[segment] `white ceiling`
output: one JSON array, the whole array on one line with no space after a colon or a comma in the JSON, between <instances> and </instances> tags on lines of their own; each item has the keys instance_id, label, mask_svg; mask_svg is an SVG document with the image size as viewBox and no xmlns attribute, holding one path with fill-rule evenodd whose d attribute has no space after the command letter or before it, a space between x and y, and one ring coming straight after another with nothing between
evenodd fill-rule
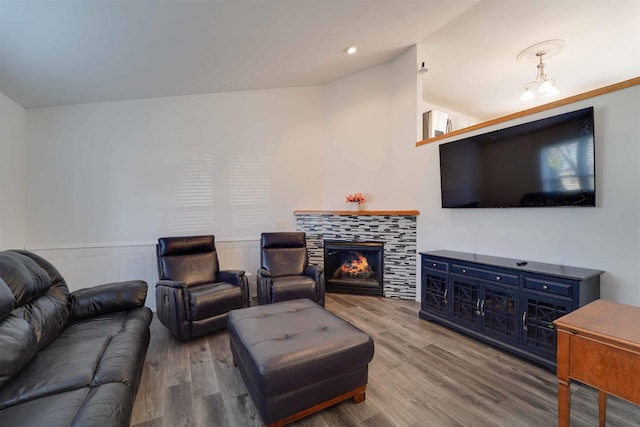
<instances>
[{"instance_id":1,"label":"white ceiling","mask_svg":"<svg viewBox=\"0 0 640 427\"><path fill-rule=\"evenodd\" d=\"M138 98L324 84L349 74L386 62L438 29L476 2L472 0L217 0L210 1L167 0L0 0L0 91L25 108ZM352 44L358 45L360 51L354 56L345 55L343 49Z\"/></svg>"},{"instance_id":2,"label":"white ceiling","mask_svg":"<svg viewBox=\"0 0 640 427\"><path fill-rule=\"evenodd\" d=\"M530 0L206 0L0 0L0 91L25 108L165 96L322 84L388 61L412 45L422 41L420 49L430 71L423 75L425 101L484 120L532 106L518 100L523 85L535 77L535 64L516 62L517 53L530 45L548 39L565 39L565 49L545 63L548 76L557 80L562 98L640 75L640 0L558 0L552 1ZM352 43L360 48L355 56L347 56L342 50Z\"/></svg>"},{"instance_id":3,"label":"white ceiling","mask_svg":"<svg viewBox=\"0 0 640 427\"><path fill-rule=\"evenodd\" d=\"M523 1L481 0L438 31L426 37L420 46L429 70L423 77L423 98L427 102L483 120L494 118L640 76L640 0ZM566 44L561 51L545 61L545 71L548 77L556 80L560 92L558 96L541 101L525 102L519 99L525 84L535 79L537 70L535 63L518 62L516 58L521 51L533 44L552 39L563 39Z\"/></svg>"}]
</instances>

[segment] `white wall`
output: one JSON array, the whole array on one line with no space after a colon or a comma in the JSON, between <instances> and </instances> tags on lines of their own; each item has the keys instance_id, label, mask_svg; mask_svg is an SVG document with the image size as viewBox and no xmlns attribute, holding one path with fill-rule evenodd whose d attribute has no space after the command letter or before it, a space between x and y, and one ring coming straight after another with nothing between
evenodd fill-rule
<instances>
[{"instance_id":1,"label":"white wall","mask_svg":"<svg viewBox=\"0 0 640 427\"><path fill-rule=\"evenodd\" d=\"M27 178L27 246L59 265L72 290L116 280L143 279L153 285L157 278L154 244L158 237L174 235L215 234L222 268L244 269L255 274L258 267L258 241L260 232L276 230L276 222L286 222L285 229L295 229L294 209L320 207L322 199L322 107L320 86L136 100L34 109L28 111L26 163L30 172ZM146 304L154 305L152 291Z\"/></svg>"},{"instance_id":2,"label":"white wall","mask_svg":"<svg viewBox=\"0 0 640 427\"><path fill-rule=\"evenodd\" d=\"M418 250L447 249L605 270L601 280L601 298L640 306L640 284L636 271L640 263L640 147L638 140L640 133L640 85L629 88L474 132L481 133L590 106L595 108L596 166L597 208L538 208L453 210L441 208L438 143L429 144L416 148L416 154L425 166L419 179L426 190L425 197L420 198L418 225Z\"/></svg>"},{"instance_id":3,"label":"white wall","mask_svg":"<svg viewBox=\"0 0 640 427\"><path fill-rule=\"evenodd\" d=\"M287 220L289 229L293 227L293 210L302 206L320 206L322 169L320 161L322 135L320 87L309 87L162 98L33 109L28 111L27 162L30 171L39 171L28 175L27 246L38 247L144 242L155 241L159 236L214 232L218 238L246 238L274 228L276 221Z\"/></svg>"},{"instance_id":4,"label":"white wall","mask_svg":"<svg viewBox=\"0 0 640 427\"><path fill-rule=\"evenodd\" d=\"M346 193L360 191L369 196L368 209L418 209L418 250L450 249L606 270L602 280L602 298L640 305L640 294L634 272L640 261L640 191L639 144L640 90L637 86L476 132L480 133L592 105L596 107L597 208L447 210L440 207L439 161L437 143L414 147L421 136L421 94L416 51L413 47L391 62L319 87L284 89L152 99L30 110L27 115L27 169L38 173L28 173L27 247L49 252L82 278L83 286L97 284L101 276L124 278L129 273L152 277L155 273L153 243L158 236L184 232L213 232L228 254L229 263L253 273L259 231L275 229L275 221L288 221L288 229L294 229L293 209L343 209ZM257 203L230 196L228 183L248 174L232 175L234 170L252 170L251 176L271 185L268 199ZM189 183L203 170L211 170L209 184L195 193L211 195L210 199L189 201L179 183ZM110 267L124 253L125 272L114 273ZM128 264L131 253L148 264L144 269ZM102 253L102 262L90 257Z\"/></svg>"},{"instance_id":5,"label":"white wall","mask_svg":"<svg viewBox=\"0 0 640 427\"><path fill-rule=\"evenodd\" d=\"M26 188L25 165L25 127L26 113L24 109L9 98L0 93L0 250L25 248L25 238Z\"/></svg>"},{"instance_id":6,"label":"white wall","mask_svg":"<svg viewBox=\"0 0 640 427\"><path fill-rule=\"evenodd\" d=\"M406 160L412 158L417 139L415 119L417 112L417 84L416 47L414 46L390 62L346 77L325 85L323 89L324 129L324 196L323 209L346 209L344 197L350 192L363 192L367 198L366 209L416 209L416 204L412 189L415 182L413 175L414 171L407 167Z\"/></svg>"}]
</instances>

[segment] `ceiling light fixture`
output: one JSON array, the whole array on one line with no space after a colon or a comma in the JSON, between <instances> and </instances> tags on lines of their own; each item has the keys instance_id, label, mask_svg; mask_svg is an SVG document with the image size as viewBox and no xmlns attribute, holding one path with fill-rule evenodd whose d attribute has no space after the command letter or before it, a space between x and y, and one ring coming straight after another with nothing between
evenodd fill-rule
<instances>
[{"instance_id":1,"label":"ceiling light fixture","mask_svg":"<svg viewBox=\"0 0 640 427\"><path fill-rule=\"evenodd\" d=\"M524 86L524 91L519 99L524 101L528 101L542 96L547 97L552 97L558 95L559 91L556 85L556 81L547 76L544 69L545 65L543 61L543 57L548 58L556 54L563 48L565 44L563 40L548 40L529 47L521 52L517 58L520 61L538 62L537 67L537 74L535 80L528 83Z\"/></svg>"},{"instance_id":2,"label":"ceiling light fixture","mask_svg":"<svg viewBox=\"0 0 640 427\"><path fill-rule=\"evenodd\" d=\"M345 52L350 55L352 55L356 53L357 51L357 47L354 45L353 45L346 48L345 47Z\"/></svg>"},{"instance_id":3,"label":"ceiling light fixture","mask_svg":"<svg viewBox=\"0 0 640 427\"><path fill-rule=\"evenodd\" d=\"M539 57L540 62L537 66L538 70L537 75L535 80L526 84L524 88L524 91L520 98L521 100L526 101L534 99L536 96L533 91L535 89L539 93L547 97L556 96L559 92L554 79L548 78L544 71L544 64L542 59L545 54L544 52L539 52L535 54Z\"/></svg>"}]
</instances>

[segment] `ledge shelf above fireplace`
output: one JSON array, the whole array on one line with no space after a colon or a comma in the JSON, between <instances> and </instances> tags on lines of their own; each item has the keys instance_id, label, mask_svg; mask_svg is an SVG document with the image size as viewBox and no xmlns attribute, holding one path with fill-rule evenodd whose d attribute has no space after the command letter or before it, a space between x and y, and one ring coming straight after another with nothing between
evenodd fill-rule
<instances>
[{"instance_id":1,"label":"ledge shelf above fireplace","mask_svg":"<svg viewBox=\"0 0 640 427\"><path fill-rule=\"evenodd\" d=\"M419 210L364 210L360 211L338 210L294 210L294 215L339 215L362 216L378 216L376 215L385 216L419 216Z\"/></svg>"}]
</instances>

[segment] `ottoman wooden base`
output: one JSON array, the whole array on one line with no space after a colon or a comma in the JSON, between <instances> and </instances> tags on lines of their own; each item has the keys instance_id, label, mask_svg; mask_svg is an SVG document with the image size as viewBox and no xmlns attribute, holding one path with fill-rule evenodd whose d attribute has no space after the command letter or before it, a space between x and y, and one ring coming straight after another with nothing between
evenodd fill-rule
<instances>
[{"instance_id":1,"label":"ottoman wooden base","mask_svg":"<svg viewBox=\"0 0 640 427\"><path fill-rule=\"evenodd\" d=\"M357 328L307 299L288 301L231 311L228 318L231 352L249 393L264 423L269 426L280 426L350 398L357 403L365 400L365 389L368 378L368 364L373 357L374 345L371 337Z\"/></svg>"},{"instance_id":2,"label":"ottoman wooden base","mask_svg":"<svg viewBox=\"0 0 640 427\"><path fill-rule=\"evenodd\" d=\"M281 427L287 424L298 420L312 414L353 397L355 403L362 403L365 399L365 394L366 386L362 386L353 390L309 408L267 425L265 427Z\"/></svg>"}]
</instances>

